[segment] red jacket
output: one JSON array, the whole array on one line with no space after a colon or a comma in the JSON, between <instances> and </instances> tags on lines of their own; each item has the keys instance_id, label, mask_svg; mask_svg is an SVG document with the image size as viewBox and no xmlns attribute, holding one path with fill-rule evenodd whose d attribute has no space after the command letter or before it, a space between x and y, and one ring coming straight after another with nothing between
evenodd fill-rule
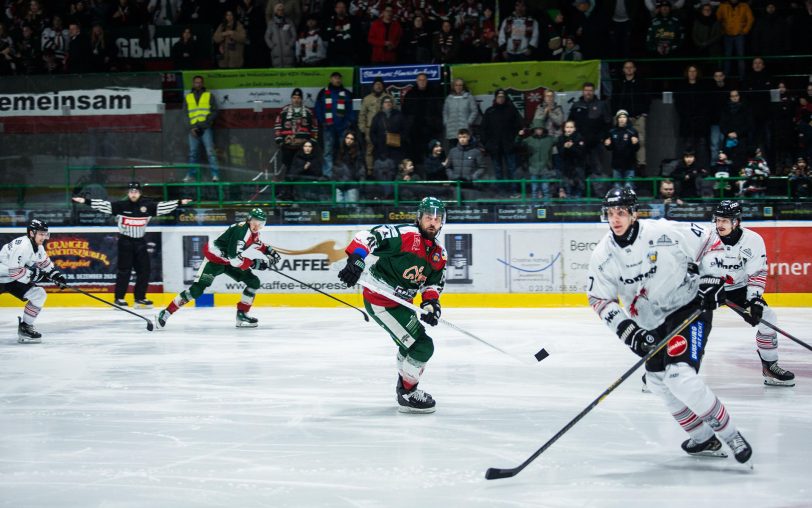
<instances>
[{"instance_id":1,"label":"red jacket","mask_svg":"<svg viewBox=\"0 0 812 508\"><path fill-rule=\"evenodd\" d=\"M371 24L368 35L368 41L372 48L371 62L376 63L386 62L393 63L397 61L397 51L402 35L402 29L400 23L394 20L387 26L380 18ZM388 41L391 43L391 48L387 49L384 44Z\"/></svg>"}]
</instances>

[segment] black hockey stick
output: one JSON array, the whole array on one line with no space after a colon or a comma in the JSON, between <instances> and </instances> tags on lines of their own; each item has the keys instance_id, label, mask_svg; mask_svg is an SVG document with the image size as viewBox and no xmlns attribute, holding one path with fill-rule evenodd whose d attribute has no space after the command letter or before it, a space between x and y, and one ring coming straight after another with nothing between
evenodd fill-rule
<instances>
[{"instance_id":1,"label":"black hockey stick","mask_svg":"<svg viewBox=\"0 0 812 508\"><path fill-rule=\"evenodd\" d=\"M327 293L322 291L315 287L309 284L299 280L291 276L286 274L275 268L269 267L268 269L276 273L296 282L313 290L317 292L341 303L358 311L363 315L365 321L369 323L369 317L365 311L347 302Z\"/></svg>"},{"instance_id":2,"label":"black hockey stick","mask_svg":"<svg viewBox=\"0 0 812 508\"><path fill-rule=\"evenodd\" d=\"M657 354L668 342L672 338L677 335L703 312L698 308L673 330L644 357L640 358L636 363L615 381L603 392L557 433L527 459L517 467L504 469L496 468L489 468L486 472L485 476L488 480L512 477L516 475L545 451L613 391L647 361Z\"/></svg>"},{"instance_id":3,"label":"black hockey stick","mask_svg":"<svg viewBox=\"0 0 812 508\"><path fill-rule=\"evenodd\" d=\"M768 327L781 334L802 346L812 351L812 346L795 337L771 323L761 318L760 323ZM726 300L726 305L729 307L742 317L749 316L749 313L743 308L728 300Z\"/></svg>"},{"instance_id":4,"label":"black hockey stick","mask_svg":"<svg viewBox=\"0 0 812 508\"><path fill-rule=\"evenodd\" d=\"M146 326L148 331L153 331L154 326L151 320L139 314L120 306L98 297L81 289L66 285L63 289L67 288L111 306L119 310L123 311L146 321L148 326Z\"/></svg>"}]
</instances>

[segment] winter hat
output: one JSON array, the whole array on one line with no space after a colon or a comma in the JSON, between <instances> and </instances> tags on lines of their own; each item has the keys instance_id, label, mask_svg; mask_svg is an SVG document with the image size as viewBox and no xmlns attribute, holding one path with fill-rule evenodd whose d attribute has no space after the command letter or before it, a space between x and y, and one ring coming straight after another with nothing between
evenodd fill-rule
<instances>
[{"instance_id":1,"label":"winter hat","mask_svg":"<svg viewBox=\"0 0 812 508\"><path fill-rule=\"evenodd\" d=\"M540 119L536 119L531 123L530 128L533 129L537 129L541 128L542 129L546 129L544 122Z\"/></svg>"},{"instance_id":2,"label":"winter hat","mask_svg":"<svg viewBox=\"0 0 812 508\"><path fill-rule=\"evenodd\" d=\"M431 139L428 144L428 149L430 153L432 151L434 147L438 146L442 146L442 144L439 140L435 139Z\"/></svg>"},{"instance_id":3,"label":"winter hat","mask_svg":"<svg viewBox=\"0 0 812 508\"><path fill-rule=\"evenodd\" d=\"M303 93L301 89L302 88L296 88L292 91L291 96L292 97L297 96L301 98L303 97Z\"/></svg>"},{"instance_id":4,"label":"winter hat","mask_svg":"<svg viewBox=\"0 0 812 508\"><path fill-rule=\"evenodd\" d=\"M621 116L626 116L628 119L630 115L629 115L628 111L624 110L625 109L621 109L617 111L615 115L615 119L616 119Z\"/></svg>"},{"instance_id":5,"label":"winter hat","mask_svg":"<svg viewBox=\"0 0 812 508\"><path fill-rule=\"evenodd\" d=\"M671 7L671 3L670 0L658 0L656 4L656 7L662 7L664 6Z\"/></svg>"},{"instance_id":6,"label":"winter hat","mask_svg":"<svg viewBox=\"0 0 812 508\"><path fill-rule=\"evenodd\" d=\"M501 89L497 89L494 94L494 98L498 97L500 94L506 97L507 99L507 95L504 89L500 88Z\"/></svg>"}]
</instances>

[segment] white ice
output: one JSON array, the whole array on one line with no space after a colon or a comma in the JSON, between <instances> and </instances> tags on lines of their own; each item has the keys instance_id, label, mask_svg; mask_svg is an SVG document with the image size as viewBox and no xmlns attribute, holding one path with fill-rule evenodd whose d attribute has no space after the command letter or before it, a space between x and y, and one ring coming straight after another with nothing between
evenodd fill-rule
<instances>
[{"instance_id":1,"label":"white ice","mask_svg":"<svg viewBox=\"0 0 812 508\"><path fill-rule=\"evenodd\" d=\"M0 339L0 506L19 507L555 507L632 507L656 506L799 507L812 505L812 352L786 339L780 339L781 365L797 373L796 388L764 387L755 348L754 331L726 309L717 313L702 373L754 448L754 471L745 470L732 459L689 458L679 447L685 436L656 396L642 393L639 371L515 478L487 481L483 474L488 467L513 467L532 454L637 360L588 309L445 309L445 319L528 361L526 365L441 325L430 330L437 348L420 385L438 400L434 415L400 415L395 406L395 347L382 330L351 309L256 308L260 329L235 329L232 308L185 308L171 318L166 331L149 333L138 319L107 309L44 309L37 324L44 337L41 345L16 344L16 309L0 309L5 331ZM780 326L811 343L809 309L778 309ZM544 346L551 356L537 364L531 355Z\"/></svg>"}]
</instances>

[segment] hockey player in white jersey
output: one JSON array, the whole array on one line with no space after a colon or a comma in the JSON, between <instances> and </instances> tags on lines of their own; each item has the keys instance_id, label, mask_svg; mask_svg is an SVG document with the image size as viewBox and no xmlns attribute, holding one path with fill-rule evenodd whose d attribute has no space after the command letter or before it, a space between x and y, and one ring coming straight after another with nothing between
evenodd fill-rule
<instances>
[{"instance_id":1,"label":"hockey player in white jersey","mask_svg":"<svg viewBox=\"0 0 812 508\"><path fill-rule=\"evenodd\" d=\"M612 331L639 356L644 356L673 329L697 309L703 312L679 334L671 338L665 347L646 364L648 388L660 396L675 419L689 435L689 439L682 443L683 450L692 455L725 456L719 437L728 444L738 462L745 463L751 458L752 448L737 429L725 407L699 376L698 372L711 327L712 310L724 301L724 282L719 277L700 277L697 264L712 247L715 235L698 225L661 220L637 220L637 195L629 188L610 190L604 200L602 213L611 230L600 242L591 256L587 292L591 306Z\"/></svg>"},{"instance_id":2,"label":"hockey player in white jersey","mask_svg":"<svg viewBox=\"0 0 812 508\"><path fill-rule=\"evenodd\" d=\"M770 328L760 323L762 317L777 326L777 316L763 298L766 283L767 269L767 261L765 245L761 236L751 230L741 227L741 206L737 201L724 200L716 208L713 218L714 225L721 241L702 261L700 268L702 273L718 276L726 279L725 291L727 299L746 310L745 321L752 326L757 327L756 338L757 351L761 360L764 384L775 386L795 386L795 374L778 366L777 333Z\"/></svg>"},{"instance_id":3,"label":"hockey player in white jersey","mask_svg":"<svg viewBox=\"0 0 812 508\"><path fill-rule=\"evenodd\" d=\"M27 234L11 241L0 249L0 294L7 292L26 303L22 318L18 318L18 343L41 343L41 335L34 327L34 321L43 307L46 299L46 292L42 287L36 286L37 281L48 280L62 287L66 286L65 277L54 266L45 251L44 242L49 238L48 223L33 218L27 229Z\"/></svg>"}]
</instances>

